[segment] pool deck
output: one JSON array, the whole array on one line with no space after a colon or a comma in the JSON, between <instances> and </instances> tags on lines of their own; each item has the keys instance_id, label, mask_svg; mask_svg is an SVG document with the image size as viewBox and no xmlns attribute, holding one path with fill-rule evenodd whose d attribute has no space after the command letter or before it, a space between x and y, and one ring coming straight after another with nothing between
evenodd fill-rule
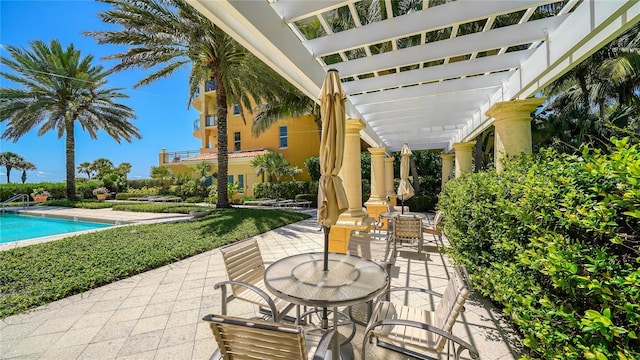
<instances>
[{"instance_id":1,"label":"pool deck","mask_svg":"<svg viewBox=\"0 0 640 360\"><path fill-rule=\"evenodd\" d=\"M29 313L11 316L0 321L0 359L208 359L217 347L208 324L201 320L204 315L220 311L220 293L213 285L227 278L219 249L215 249L156 269L42 306ZM516 360L521 354L522 348L517 335L491 303L476 292L467 302L453 329L454 334L477 347L482 360ZM401 252L391 273L392 286L421 286L442 292L448 280L452 265L447 257L434 246L427 246L421 256L414 252ZM323 251L323 236L315 217L255 236L266 264L287 256L301 253ZM229 304L229 314L249 317L258 315L256 308L240 301L234 301ZM407 358L368 344L367 359L396 360ZM354 349L354 359L359 360L363 341L362 326L358 326L358 330L352 342ZM409 305L421 307L433 306L427 298L407 298ZM441 354L436 359L447 358ZM152 221L150 217L140 221ZM462 358L469 359L465 352Z\"/></svg>"},{"instance_id":2,"label":"pool deck","mask_svg":"<svg viewBox=\"0 0 640 360\"><path fill-rule=\"evenodd\" d=\"M70 219L81 221L90 221L107 222L115 224L118 226L125 226L135 224L154 223L189 220L192 216L184 214L156 213L114 211L110 208L100 209L88 209L46 206L37 206L33 207L18 208L18 213L26 215L48 217L52 217ZM0 244L0 251L23 246L56 240L70 235L68 234L63 234L59 235L54 235L27 240L18 241ZM97 229L73 233L74 235L94 231L99 231L104 229Z\"/></svg>"}]
</instances>

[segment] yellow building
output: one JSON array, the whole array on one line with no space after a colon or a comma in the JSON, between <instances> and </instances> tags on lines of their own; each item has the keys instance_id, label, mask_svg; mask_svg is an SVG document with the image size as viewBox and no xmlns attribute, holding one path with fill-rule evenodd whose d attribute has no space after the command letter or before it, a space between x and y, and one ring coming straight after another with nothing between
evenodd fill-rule
<instances>
[{"instance_id":1,"label":"yellow building","mask_svg":"<svg viewBox=\"0 0 640 360\"><path fill-rule=\"evenodd\" d=\"M264 182L264 178L256 176L256 170L250 166L251 160L257 156L270 152L279 152L293 165L303 170L300 174L296 175L296 180L311 180L303 162L309 157L318 156L320 136L316 125L311 115L301 117L281 119L258 137L254 137L251 133L251 126L254 114L248 109L243 108L246 120L246 125L240 114L240 107L236 104L228 109L227 124L228 162L228 182L238 184L242 192L237 196L253 196L252 188L255 183ZM214 81L209 81L202 86L193 102L193 106L201 113L194 123L194 130L193 135L201 141L200 150L167 152L163 148L159 158L159 166L165 166L175 172L193 173L190 167L204 161L210 163L213 172L217 172L217 147L218 143L216 94Z\"/></svg>"}]
</instances>

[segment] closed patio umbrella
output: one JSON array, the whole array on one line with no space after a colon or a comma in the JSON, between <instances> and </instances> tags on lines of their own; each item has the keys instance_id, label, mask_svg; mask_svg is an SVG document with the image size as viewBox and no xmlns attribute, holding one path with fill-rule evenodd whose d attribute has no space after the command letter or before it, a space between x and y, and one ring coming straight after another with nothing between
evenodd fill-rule
<instances>
[{"instance_id":1,"label":"closed patio umbrella","mask_svg":"<svg viewBox=\"0 0 640 360\"><path fill-rule=\"evenodd\" d=\"M397 192L397 196L401 199L402 213L404 209L404 200L411 198L414 194L414 190L412 185L408 181L408 177L410 166L410 158L412 154L408 144L405 143L401 150L400 182L398 188Z\"/></svg>"},{"instance_id":2,"label":"closed patio umbrella","mask_svg":"<svg viewBox=\"0 0 640 360\"><path fill-rule=\"evenodd\" d=\"M344 149L346 120L345 115L345 94L342 88L337 70L331 68L326 75L320 94L321 106L322 130L319 154L320 170L321 176L319 181L318 200L318 223L322 225L325 233L324 262L324 271L328 271L328 251L329 233L331 226L335 224L339 215L348 209L348 202L342 181L338 176L342 166Z\"/></svg>"}]
</instances>

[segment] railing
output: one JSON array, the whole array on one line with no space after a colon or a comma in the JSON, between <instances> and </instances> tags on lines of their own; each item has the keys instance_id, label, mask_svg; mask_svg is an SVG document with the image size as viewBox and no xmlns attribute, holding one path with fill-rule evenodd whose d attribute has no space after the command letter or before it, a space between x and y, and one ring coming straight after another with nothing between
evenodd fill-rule
<instances>
[{"instance_id":1,"label":"railing","mask_svg":"<svg viewBox=\"0 0 640 360\"><path fill-rule=\"evenodd\" d=\"M162 156L163 154L163 159L162 163L178 163L182 161L187 158L199 155L201 154L200 150L189 150L185 151L169 152L161 153Z\"/></svg>"},{"instance_id":2,"label":"railing","mask_svg":"<svg viewBox=\"0 0 640 360\"><path fill-rule=\"evenodd\" d=\"M4 213L6 204L13 202L15 202L20 199L21 204L22 202L22 207L28 206L29 204L29 195L25 194L17 194L2 203L2 213Z\"/></svg>"},{"instance_id":3,"label":"railing","mask_svg":"<svg viewBox=\"0 0 640 360\"><path fill-rule=\"evenodd\" d=\"M195 120L194 119L193 125L194 131L196 131L200 129L200 120L199 118Z\"/></svg>"}]
</instances>

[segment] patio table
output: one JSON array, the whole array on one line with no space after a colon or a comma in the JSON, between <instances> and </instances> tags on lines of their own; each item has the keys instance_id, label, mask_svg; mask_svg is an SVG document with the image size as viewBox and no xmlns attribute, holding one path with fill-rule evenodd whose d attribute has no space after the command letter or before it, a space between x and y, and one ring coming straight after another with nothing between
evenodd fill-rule
<instances>
[{"instance_id":1,"label":"patio table","mask_svg":"<svg viewBox=\"0 0 640 360\"><path fill-rule=\"evenodd\" d=\"M287 301L300 305L326 308L334 307L334 326L337 326L338 311L336 307L360 304L372 299L380 294L386 289L389 278L384 268L372 261L354 255L335 253L328 253L328 271L323 271L324 252L306 253L290 256L276 261L267 268L264 275L264 282L267 288L276 296ZM328 325L325 317L321 328L326 329ZM349 358L349 353L350 347L342 355ZM344 343L340 349L344 351ZM352 338L353 333L346 342Z\"/></svg>"}]
</instances>

